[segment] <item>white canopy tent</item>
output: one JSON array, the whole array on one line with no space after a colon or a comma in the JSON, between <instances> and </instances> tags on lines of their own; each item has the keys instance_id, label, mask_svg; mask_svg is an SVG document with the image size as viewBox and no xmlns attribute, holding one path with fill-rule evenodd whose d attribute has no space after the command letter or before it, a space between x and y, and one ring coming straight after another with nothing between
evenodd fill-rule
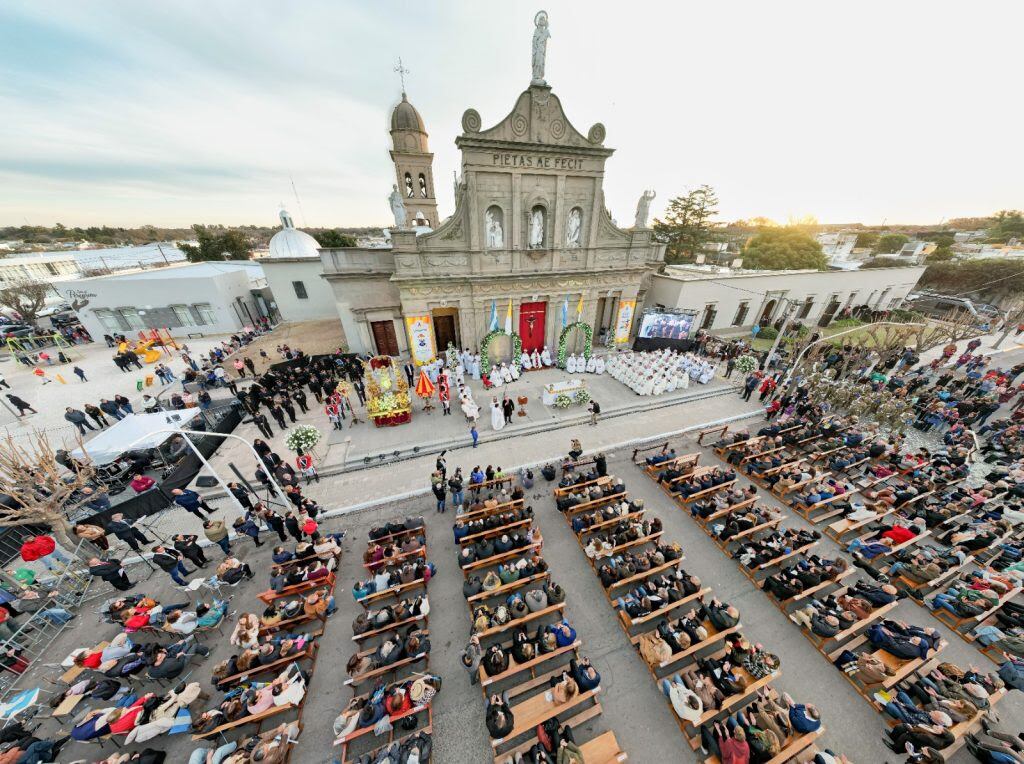
<instances>
[{"instance_id":1,"label":"white canopy tent","mask_svg":"<svg viewBox=\"0 0 1024 764\"><path fill-rule=\"evenodd\" d=\"M200 415L200 409L193 408L147 414L130 414L93 438L83 448L77 448L70 453L74 458L81 459L87 456L94 464L100 465L112 462L123 453L130 450L152 448L160 445L172 435L168 430L189 429L189 424Z\"/></svg>"}]
</instances>

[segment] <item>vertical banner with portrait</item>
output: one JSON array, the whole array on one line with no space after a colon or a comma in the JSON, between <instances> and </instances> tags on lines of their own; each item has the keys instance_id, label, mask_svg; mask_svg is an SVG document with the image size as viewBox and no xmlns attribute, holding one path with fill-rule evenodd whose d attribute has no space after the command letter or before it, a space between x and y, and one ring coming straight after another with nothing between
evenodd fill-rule
<instances>
[{"instance_id":1,"label":"vertical banner with portrait","mask_svg":"<svg viewBox=\"0 0 1024 764\"><path fill-rule=\"evenodd\" d=\"M414 363L421 365L431 362L436 354L431 319L430 315L422 315L418 316L406 316L406 323L410 350Z\"/></svg>"},{"instance_id":2,"label":"vertical banner with portrait","mask_svg":"<svg viewBox=\"0 0 1024 764\"><path fill-rule=\"evenodd\" d=\"M615 324L614 343L619 344L628 342L635 309L635 300L624 300L619 303L618 311Z\"/></svg>"}]
</instances>

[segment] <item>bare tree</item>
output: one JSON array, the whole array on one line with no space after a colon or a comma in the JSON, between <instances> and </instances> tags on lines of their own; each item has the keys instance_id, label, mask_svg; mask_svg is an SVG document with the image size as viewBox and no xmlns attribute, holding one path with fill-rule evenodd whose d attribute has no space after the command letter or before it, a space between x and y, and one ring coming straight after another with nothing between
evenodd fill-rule
<instances>
[{"instance_id":1,"label":"bare tree","mask_svg":"<svg viewBox=\"0 0 1024 764\"><path fill-rule=\"evenodd\" d=\"M0 306L5 307L19 314L24 322L30 324L34 323L52 290L52 286L45 282L25 280L13 283L0 289Z\"/></svg>"},{"instance_id":2,"label":"bare tree","mask_svg":"<svg viewBox=\"0 0 1024 764\"><path fill-rule=\"evenodd\" d=\"M44 525L49 527L58 543L71 551L78 543L71 537L72 527L67 516L87 502L89 498L82 494L82 489L92 484L96 473L92 465L86 464L73 471L66 470L57 460L57 455L43 431L35 431L29 438L29 446L20 446L11 435L0 442L0 515L0 527L13 527L29 525Z\"/></svg>"}]
</instances>

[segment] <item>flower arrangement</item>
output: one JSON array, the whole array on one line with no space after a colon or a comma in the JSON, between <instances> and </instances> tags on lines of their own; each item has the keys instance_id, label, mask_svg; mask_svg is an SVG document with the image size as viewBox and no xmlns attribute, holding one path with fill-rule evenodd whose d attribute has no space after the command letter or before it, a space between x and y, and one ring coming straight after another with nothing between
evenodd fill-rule
<instances>
[{"instance_id":1,"label":"flower arrangement","mask_svg":"<svg viewBox=\"0 0 1024 764\"><path fill-rule=\"evenodd\" d=\"M286 438L285 444L288 449L295 452L301 450L305 452L312 451L322 436L320 432L315 426L309 425L298 425L290 430Z\"/></svg>"},{"instance_id":2,"label":"flower arrangement","mask_svg":"<svg viewBox=\"0 0 1024 764\"><path fill-rule=\"evenodd\" d=\"M557 395L554 401L554 407L564 409L569 407L573 402L572 398L568 394L562 393Z\"/></svg>"},{"instance_id":3,"label":"flower arrangement","mask_svg":"<svg viewBox=\"0 0 1024 764\"><path fill-rule=\"evenodd\" d=\"M495 337L506 334L503 329L496 329L487 334L481 342L481 371L487 374L490 370L491 363L489 355L489 347L491 342ZM522 346L522 341L520 337L517 333L511 333L512 347L512 364L518 367L521 366Z\"/></svg>"},{"instance_id":4,"label":"flower arrangement","mask_svg":"<svg viewBox=\"0 0 1024 764\"><path fill-rule=\"evenodd\" d=\"M584 405L588 403L591 399L591 397L587 390L581 389L575 393L573 397L574 401L577 405Z\"/></svg>"},{"instance_id":5,"label":"flower arrangement","mask_svg":"<svg viewBox=\"0 0 1024 764\"><path fill-rule=\"evenodd\" d=\"M557 367L564 369L566 366L566 354L568 337L571 331L578 328L584 332L584 346L583 355L586 360L589 360L592 354L592 329L590 325L581 321L576 321L565 326L560 334L557 357Z\"/></svg>"},{"instance_id":6,"label":"flower arrangement","mask_svg":"<svg viewBox=\"0 0 1024 764\"><path fill-rule=\"evenodd\" d=\"M748 354L738 357L735 363L735 369L744 374L748 374L758 368L758 362L754 357Z\"/></svg>"}]
</instances>

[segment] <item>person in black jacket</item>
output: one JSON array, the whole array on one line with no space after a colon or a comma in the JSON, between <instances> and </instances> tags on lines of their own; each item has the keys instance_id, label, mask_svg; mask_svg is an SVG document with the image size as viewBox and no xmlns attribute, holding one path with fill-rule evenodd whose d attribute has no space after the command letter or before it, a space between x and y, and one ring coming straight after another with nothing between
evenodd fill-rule
<instances>
[{"instance_id":1,"label":"person in black jacket","mask_svg":"<svg viewBox=\"0 0 1024 764\"><path fill-rule=\"evenodd\" d=\"M121 591L125 591L129 590L134 586L133 582L129 580L123 568L121 560L117 559L110 559L103 561L95 557L89 560L89 570L91 575L98 577L109 583L115 588Z\"/></svg>"},{"instance_id":2,"label":"person in black jacket","mask_svg":"<svg viewBox=\"0 0 1024 764\"><path fill-rule=\"evenodd\" d=\"M178 534L174 538L174 548L198 567L205 567L208 563L202 549L197 542L197 535Z\"/></svg>"},{"instance_id":3,"label":"person in black jacket","mask_svg":"<svg viewBox=\"0 0 1024 764\"><path fill-rule=\"evenodd\" d=\"M269 527L278 534L280 541L285 542L287 539L285 532L285 521L282 517L272 510L266 507L260 502L255 507L256 512L266 524Z\"/></svg>"},{"instance_id":4,"label":"person in black jacket","mask_svg":"<svg viewBox=\"0 0 1024 764\"><path fill-rule=\"evenodd\" d=\"M513 730L515 722L513 714L507 702L507 693L500 695L494 694L489 698L485 718L485 724L492 739L500 739L505 737Z\"/></svg>"},{"instance_id":5,"label":"person in black jacket","mask_svg":"<svg viewBox=\"0 0 1024 764\"><path fill-rule=\"evenodd\" d=\"M162 545L158 545L153 548L154 554L152 560L156 565L169 574L172 579L178 584L182 586L188 585L184 577L195 571L189 571L184 567L182 554L175 549L168 549Z\"/></svg>"},{"instance_id":6,"label":"person in black jacket","mask_svg":"<svg viewBox=\"0 0 1024 764\"><path fill-rule=\"evenodd\" d=\"M140 543L147 544L152 542L142 532L137 529L128 521L124 519L123 513L116 513L111 516L111 520L107 526L107 530L117 538L125 543L137 553L141 554Z\"/></svg>"},{"instance_id":7,"label":"person in black jacket","mask_svg":"<svg viewBox=\"0 0 1024 764\"><path fill-rule=\"evenodd\" d=\"M288 532L297 542L303 540L303 535L297 519L293 513L289 511L285 514L284 523Z\"/></svg>"},{"instance_id":8,"label":"person in black jacket","mask_svg":"<svg viewBox=\"0 0 1024 764\"><path fill-rule=\"evenodd\" d=\"M238 483L236 482L230 482L228 485L228 489L241 506L246 510L252 509L252 504L249 491Z\"/></svg>"}]
</instances>

